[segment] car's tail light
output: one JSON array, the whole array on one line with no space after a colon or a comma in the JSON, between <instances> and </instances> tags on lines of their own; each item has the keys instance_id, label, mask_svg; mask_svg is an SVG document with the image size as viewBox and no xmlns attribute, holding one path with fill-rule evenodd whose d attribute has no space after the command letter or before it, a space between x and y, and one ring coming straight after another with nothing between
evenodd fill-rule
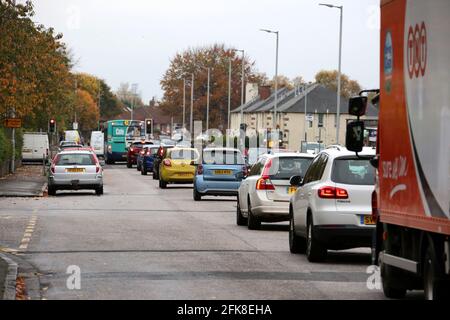
<instances>
[{"instance_id":1,"label":"car's tail light","mask_svg":"<svg viewBox=\"0 0 450 320\"><path fill-rule=\"evenodd\" d=\"M197 173L198 175L202 175L204 170L203 165L199 164L197 168Z\"/></svg>"},{"instance_id":2,"label":"car's tail light","mask_svg":"<svg viewBox=\"0 0 450 320\"><path fill-rule=\"evenodd\" d=\"M144 155L149 156L151 155L150 151L146 151L148 152Z\"/></svg>"},{"instance_id":3,"label":"car's tail light","mask_svg":"<svg viewBox=\"0 0 450 320\"><path fill-rule=\"evenodd\" d=\"M172 165L171 161L169 159L165 159L163 162L164 165L168 167L171 167Z\"/></svg>"},{"instance_id":4,"label":"car's tail light","mask_svg":"<svg viewBox=\"0 0 450 320\"><path fill-rule=\"evenodd\" d=\"M256 186L256 190L266 190L271 191L275 190L275 188L270 179L268 176L263 176L263 177L257 180Z\"/></svg>"},{"instance_id":5,"label":"car's tail light","mask_svg":"<svg viewBox=\"0 0 450 320\"><path fill-rule=\"evenodd\" d=\"M142 155L146 154L145 153L145 151L143 150L139 153Z\"/></svg>"},{"instance_id":6,"label":"car's tail light","mask_svg":"<svg viewBox=\"0 0 450 320\"><path fill-rule=\"evenodd\" d=\"M377 192L373 190L371 202L372 206L372 216L375 222L376 220L377 222L379 213L378 210L378 205Z\"/></svg>"},{"instance_id":7,"label":"car's tail light","mask_svg":"<svg viewBox=\"0 0 450 320\"><path fill-rule=\"evenodd\" d=\"M328 187L323 187L318 190L318 195L320 198L327 199L348 199L348 193L345 189L327 186Z\"/></svg>"},{"instance_id":8,"label":"car's tail light","mask_svg":"<svg viewBox=\"0 0 450 320\"><path fill-rule=\"evenodd\" d=\"M130 152L134 152L134 148L132 147L130 147Z\"/></svg>"}]
</instances>

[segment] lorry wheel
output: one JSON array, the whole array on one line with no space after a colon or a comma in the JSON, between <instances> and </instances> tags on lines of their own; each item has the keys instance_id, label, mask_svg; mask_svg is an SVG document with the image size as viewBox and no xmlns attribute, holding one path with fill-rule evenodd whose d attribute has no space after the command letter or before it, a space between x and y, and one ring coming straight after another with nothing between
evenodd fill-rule
<instances>
[{"instance_id":1,"label":"lorry wheel","mask_svg":"<svg viewBox=\"0 0 450 320\"><path fill-rule=\"evenodd\" d=\"M127 168L132 168L132 163L131 162L127 162Z\"/></svg>"},{"instance_id":2,"label":"lorry wheel","mask_svg":"<svg viewBox=\"0 0 450 320\"><path fill-rule=\"evenodd\" d=\"M306 251L306 239L303 238L296 235L295 230L295 226L293 217L292 215L290 219L289 232L289 243L290 251L292 254L305 253Z\"/></svg>"},{"instance_id":3,"label":"lorry wheel","mask_svg":"<svg viewBox=\"0 0 450 320\"><path fill-rule=\"evenodd\" d=\"M261 220L252 213L252 211L250 201L248 201L248 214L247 225L249 230L260 230L261 226Z\"/></svg>"},{"instance_id":4,"label":"lorry wheel","mask_svg":"<svg viewBox=\"0 0 450 320\"><path fill-rule=\"evenodd\" d=\"M241 210L239 196L237 199L236 220L236 224L239 226L246 226L248 223L247 218L246 218L242 215L242 211Z\"/></svg>"},{"instance_id":5,"label":"lorry wheel","mask_svg":"<svg viewBox=\"0 0 450 320\"><path fill-rule=\"evenodd\" d=\"M392 282L394 281L395 274L395 270L390 266L383 263L381 266L381 273L382 285L384 294L387 298L394 299L402 299L405 297L406 293L407 290L404 288L400 288L396 286L394 286Z\"/></svg>"},{"instance_id":6,"label":"lorry wheel","mask_svg":"<svg viewBox=\"0 0 450 320\"><path fill-rule=\"evenodd\" d=\"M322 244L318 242L314 230L314 226L312 217L308 217L307 228L306 251L307 258L309 262L323 262L326 258L327 254L327 250Z\"/></svg>"},{"instance_id":7,"label":"lorry wheel","mask_svg":"<svg viewBox=\"0 0 450 320\"><path fill-rule=\"evenodd\" d=\"M436 252L431 244L429 245L424 258L423 265L424 291L426 300L443 300L449 298L449 294L448 283L442 281L445 276L443 270L444 266L437 258Z\"/></svg>"}]
</instances>

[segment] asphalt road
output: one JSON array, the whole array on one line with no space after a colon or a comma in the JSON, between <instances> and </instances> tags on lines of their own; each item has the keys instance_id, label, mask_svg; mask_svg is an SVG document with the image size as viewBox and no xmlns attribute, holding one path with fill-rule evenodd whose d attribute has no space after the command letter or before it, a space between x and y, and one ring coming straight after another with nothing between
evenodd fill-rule
<instances>
[{"instance_id":1,"label":"asphalt road","mask_svg":"<svg viewBox=\"0 0 450 320\"><path fill-rule=\"evenodd\" d=\"M369 290L366 283L369 276L366 272L370 261L369 249L331 253L327 263L310 264L303 255L293 255L288 252L288 224L264 224L262 231L251 231L235 224L235 198L206 198L201 202L193 202L191 186L171 186L166 190L160 190L151 176L142 176L134 169L126 169L125 164L105 167L105 194L99 197L90 192L66 192L47 198L0 198L0 246L19 251L16 257L32 267L32 273L39 281L38 294L32 298L51 299L311 299L384 299L381 290ZM70 290L67 285L68 266L79 266L81 274L80 289Z\"/></svg>"}]
</instances>

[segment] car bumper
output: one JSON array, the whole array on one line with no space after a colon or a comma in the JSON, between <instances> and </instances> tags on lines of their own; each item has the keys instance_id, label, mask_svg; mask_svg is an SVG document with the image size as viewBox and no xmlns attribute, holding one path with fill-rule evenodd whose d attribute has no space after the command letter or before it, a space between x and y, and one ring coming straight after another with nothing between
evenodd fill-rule
<instances>
[{"instance_id":1,"label":"car bumper","mask_svg":"<svg viewBox=\"0 0 450 320\"><path fill-rule=\"evenodd\" d=\"M103 177L101 176L97 176L96 178L88 179L72 179L74 180L66 179L58 179L51 176L50 176L48 180L48 185L52 187L56 187L59 189L91 189L96 188L103 185Z\"/></svg>"},{"instance_id":2,"label":"car bumper","mask_svg":"<svg viewBox=\"0 0 450 320\"><path fill-rule=\"evenodd\" d=\"M340 226L332 225L323 225L314 227L315 238L321 243L323 243L328 249L335 250L341 250L362 247L372 247L373 232L375 232L375 227L359 227L351 225L338 225Z\"/></svg>"},{"instance_id":3,"label":"car bumper","mask_svg":"<svg viewBox=\"0 0 450 320\"><path fill-rule=\"evenodd\" d=\"M289 221L289 201L276 201L268 199L265 191L257 191L255 195L251 199L251 207L252 213L256 216L260 218L264 221L271 222Z\"/></svg>"},{"instance_id":4,"label":"car bumper","mask_svg":"<svg viewBox=\"0 0 450 320\"><path fill-rule=\"evenodd\" d=\"M202 194L222 196L236 196L241 183L240 181L211 181L209 180L205 181L202 176L196 176L195 179L194 184L197 191Z\"/></svg>"}]
</instances>

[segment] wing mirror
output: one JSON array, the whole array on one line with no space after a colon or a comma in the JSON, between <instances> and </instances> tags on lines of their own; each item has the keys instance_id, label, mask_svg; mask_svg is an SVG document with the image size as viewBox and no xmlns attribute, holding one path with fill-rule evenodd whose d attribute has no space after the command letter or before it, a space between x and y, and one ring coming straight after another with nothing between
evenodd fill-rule
<instances>
[{"instance_id":1,"label":"wing mirror","mask_svg":"<svg viewBox=\"0 0 450 320\"><path fill-rule=\"evenodd\" d=\"M292 177L291 177L290 181L290 185L296 187L302 186L303 181L303 177L301 176L294 176Z\"/></svg>"},{"instance_id":2,"label":"wing mirror","mask_svg":"<svg viewBox=\"0 0 450 320\"><path fill-rule=\"evenodd\" d=\"M350 115L360 117L365 115L366 113L368 102L368 98L365 96L358 96L350 98L349 103L349 113Z\"/></svg>"},{"instance_id":3,"label":"wing mirror","mask_svg":"<svg viewBox=\"0 0 450 320\"><path fill-rule=\"evenodd\" d=\"M346 148L350 151L358 153L362 151L364 146L364 134L365 126L363 121L356 121L348 123L347 127L346 140Z\"/></svg>"},{"instance_id":4,"label":"wing mirror","mask_svg":"<svg viewBox=\"0 0 450 320\"><path fill-rule=\"evenodd\" d=\"M100 161L99 159L99 163L101 167L104 167L105 165L105 160L101 159Z\"/></svg>"}]
</instances>

